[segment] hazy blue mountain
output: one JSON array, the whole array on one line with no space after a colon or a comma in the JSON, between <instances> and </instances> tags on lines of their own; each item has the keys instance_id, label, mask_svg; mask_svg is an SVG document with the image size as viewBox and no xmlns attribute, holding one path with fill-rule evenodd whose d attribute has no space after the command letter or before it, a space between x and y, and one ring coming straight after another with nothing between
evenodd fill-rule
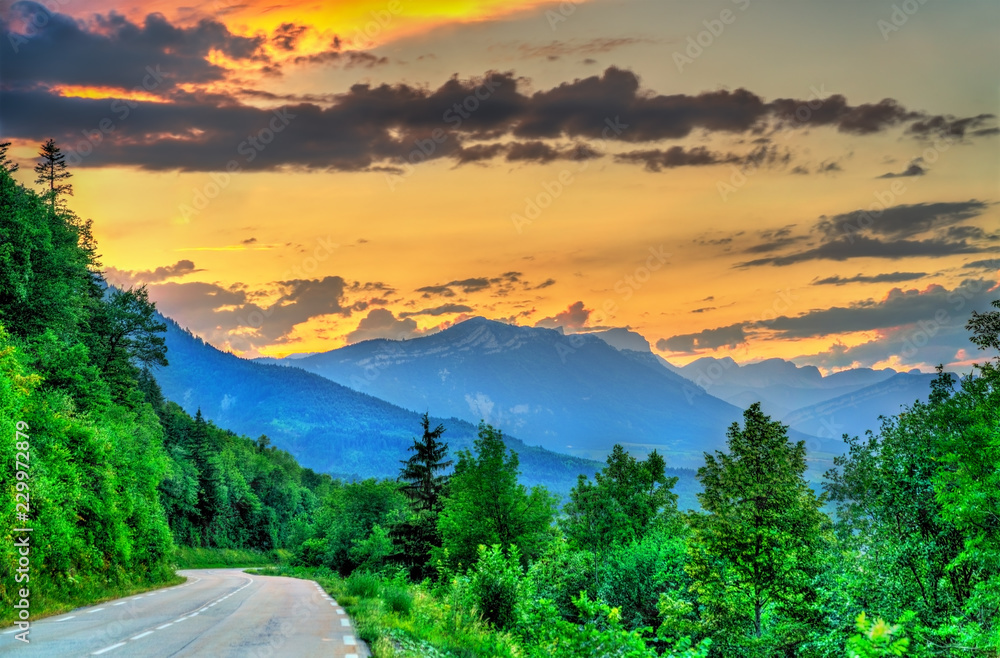
<instances>
[{"instance_id":1,"label":"hazy blue mountain","mask_svg":"<svg viewBox=\"0 0 1000 658\"><path fill-rule=\"evenodd\" d=\"M728 357L720 359L705 357L674 370L712 394L741 408L760 400L764 411L779 419L797 409L840 397L889 379L897 374L893 369L877 370L860 368L824 376L815 366L798 366L791 362L776 358L740 365Z\"/></svg>"},{"instance_id":2,"label":"hazy blue mountain","mask_svg":"<svg viewBox=\"0 0 1000 658\"><path fill-rule=\"evenodd\" d=\"M193 414L200 408L205 416L221 427L254 437L267 433L274 445L289 451L307 468L346 476L395 477L414 435L421 431L418 414L299 369L259 363L219 351L183 329L170 319L162 318L169 328L166 335L170 365L157 371L156 376L165 396ZM575 483L578 473L593 474L601 465L591 461L530 446L510 436L507 444L519 453L525 483L543 483L553 490L565 493ZM477 430L471 423L455 418L437 419L448 428L445 437L453 451L470 446ZM696 483L691 472L674 472L682 477L682 488L690 505ZM429 409L441 416L438 408Z\"/></svg>"},{"instance_id":3,"label":"hazy blue mountain","mask_svg":"<svg viewBox=\"0 0 1000 658\"><path fill-rule=\"evenodd\" d=\"M589 333L588 335L596 336L618 350L627 350L645 352L651 352L651 347L647 339L639 333L623 328L611 328L613 329Z\"/></svg>"},{"instance_id":4,"label":"hazy blue mountain","mask_svg":"<svg viewBox=\"0 0 1000 658\"><path fill-rule=\"evenodd\" d=\"M930 383L936 375L923 373L898 373L883 381L825 401L796 410L783 417L781 421L800 431L821 437L833 438L848 434L854 436L862 436L866 430L876 431L880 428L879 415L897 415L903 405L909 405L918 400L926 400L930 392Z\"/></svg>"},{"instance_id":5,"label":"hazy blue mountain","mask_svg":"<svg viewBox=\"0 0 1000 658\"><path fill-rule=\"evenodd\" d=\"M420 413L426 410L471 421L484 419L529 443L560 451L602 460L615 442L641 454L655 448L666 454L669 465L692 468L703 464L703 452L723 448L727 426L741 417L742 410L708 394L662 366L651 353L615 349L598 336L590 334L566 336L555 330L514 326L476 317L433 335L405 341L371 340L285 363Z\"/></svg>"}]
</instances>

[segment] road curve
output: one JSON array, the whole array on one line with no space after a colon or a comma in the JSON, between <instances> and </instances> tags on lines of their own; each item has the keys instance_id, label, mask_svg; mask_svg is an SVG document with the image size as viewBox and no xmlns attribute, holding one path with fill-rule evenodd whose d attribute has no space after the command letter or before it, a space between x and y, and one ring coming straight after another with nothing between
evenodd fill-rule
<instances>
[{"instance_id":1,"label":"road curve","mask_svg":"<svg viewBox=\"0 0 1000 658\"><path fill-rule=\"evenodd\" d=\"M183 584L85 608L31 623L30 645L15 640L16 629L0 629L0 655L127 657L157 658L195 656L244 658L311 657L361 658L370 655L356 634L349 616L315 582L300 579L252 575L237 569L180 570L188 580Z\"/></svg>"}]
</instances>

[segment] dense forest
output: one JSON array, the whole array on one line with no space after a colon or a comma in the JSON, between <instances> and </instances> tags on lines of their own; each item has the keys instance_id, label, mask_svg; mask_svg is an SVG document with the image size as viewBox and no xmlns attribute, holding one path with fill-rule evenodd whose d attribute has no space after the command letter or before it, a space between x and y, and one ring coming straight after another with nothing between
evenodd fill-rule
<instances>
[{"instance_id":1,"label":"dense forest","mask_svg":"<svg viewBox=\"0 0 1000 658\"><path fill-rule=\"evenodd\" d=\"M729 428L724 449L708 455L697 473L699 510L682 510L664 456L654 452L639 460L616 445L599 474L581 477L563 502L543 487L522 484L519 457L496 428L481 423L473 446L451 452L444 428L426 417L394 480L341 481L302 467L263 436L253 440L218 427L164 399L155 372L169 361L163 330L144 288L116 289L105 283L90 222L76 217L66 204L72 189L62 155L51 140L41 148L36 192L15 181L5 145L0 145L0 475L3 483L0 599L10 600L14 589L12 528L19 527L14 493L30 492L33 597L49 609L173 578L176 546L251 549L289 558L276 572L315 578L335 589L378 656L682 657L1000 656L1000 363L987 361L959 380L941 370L928 398L883 421L879 433L847 440L847 451L827 474L820 494L806 481L806 448L754 404ZM967 328L979 348L1000 350L1000 311L973 313ZM15 454L30 450L29 477L15 482Z\"/></svg>"}]
</instances>

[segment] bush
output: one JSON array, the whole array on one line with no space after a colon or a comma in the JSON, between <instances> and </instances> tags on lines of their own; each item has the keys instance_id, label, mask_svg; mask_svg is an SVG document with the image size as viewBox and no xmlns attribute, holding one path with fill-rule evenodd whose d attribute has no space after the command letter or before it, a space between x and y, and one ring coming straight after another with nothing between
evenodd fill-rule
<instances>
[{"instance_id":1,"label":"bush","mask_svg":"<svg viewBox=\"0 0 1000 658\"><path fill-rule=\"evenodd\" d=\"M375 598L379 592L380 582L379 578L375 575L367 572L356 571L349 576L346 581L347 594L361 598Z\"/></svg>"},{"instance_id":2,"label":"bush","mask_svg":"<svg viewBox=\"0 0 1000 658\"><path fill-rule=\"evenodd\" d=\"M413 596L408 592L406 588L394 585L386 585L382 590L381 597L387 608L390 611L404 616L409 615L413 605Z\"/></svg>"},{"instance_id":3,"label":"bush","mask_svg":"<svg viewBox=\"0 0 1000 658\"><path fill-rule=\"evenodd\" d=\"M486 621L500 629L505 629L512 625L515 618L522 573L520 565L520 555L516 546L511 548L509 556L505 556L498 544L487 548L483 545L478 548L479 558L473 568L470 580L470 589L474 604Z\"/></svg>"}]
</instances>

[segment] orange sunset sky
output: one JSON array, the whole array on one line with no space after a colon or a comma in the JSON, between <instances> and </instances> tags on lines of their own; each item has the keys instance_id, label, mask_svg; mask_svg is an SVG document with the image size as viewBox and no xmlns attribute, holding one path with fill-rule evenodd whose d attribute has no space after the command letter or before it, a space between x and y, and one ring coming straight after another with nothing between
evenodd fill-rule
<instances>
[{"instance_id":1,"label":"orange sunset sky","mask_svg":"<svg viewBox=\"0 0 1000 658\"><path fill-rule=\"evenodd\" d=\"M1000 112L1000 4L985 0L947 2L736 0L679 3L660 0L502 1L361 0L294 3L277 0L154 1L54 0L4 3L0 52L0 136L13 142L20 180L30 185L37 144L54 136L71 163L75 213L92 219L109 282L146 285L161 311L220 348L248 356L324 351L372 337L412 338L475 315L574 332L626 326L644 335L659 354L678 364L709 354L744 361L778 356L832 370L855 366L930 367L979 359L963 328L969 313L1000 297L1000 157L997 116Z\"/></svg>"}]
</instances>

